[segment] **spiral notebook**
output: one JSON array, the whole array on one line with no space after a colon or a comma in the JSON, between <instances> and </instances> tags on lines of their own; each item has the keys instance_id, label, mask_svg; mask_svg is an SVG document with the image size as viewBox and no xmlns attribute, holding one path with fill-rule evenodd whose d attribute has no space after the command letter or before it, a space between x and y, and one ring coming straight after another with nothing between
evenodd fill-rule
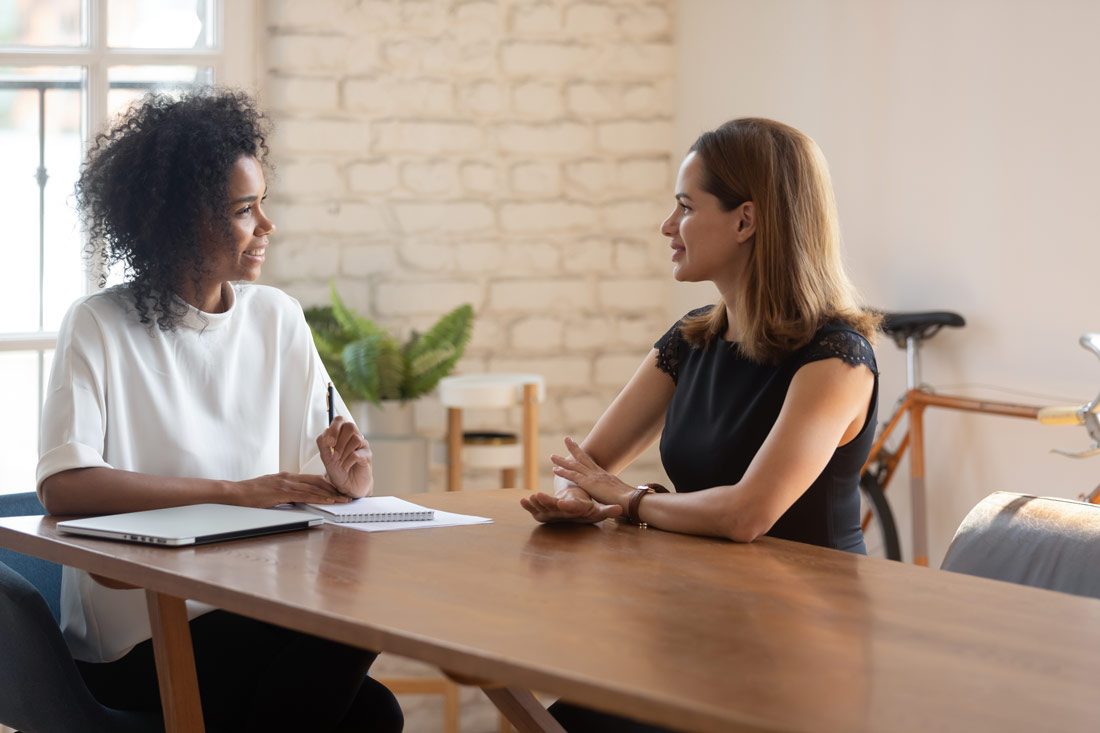
<instances>
[{"instance_id":1,"label":"spiral notebook","mask_svg":"<svg viewBox=\"0 0 1100 733\"><path fill-rule=\"evenodd\" d=\"M399 498L391 496L364 497L344 504L327 505L317 504L298 504L300 508L313 512L324 517L327 521L337 523L422 521L434 519L434 511Z\"/></svg>"}]
</instances>

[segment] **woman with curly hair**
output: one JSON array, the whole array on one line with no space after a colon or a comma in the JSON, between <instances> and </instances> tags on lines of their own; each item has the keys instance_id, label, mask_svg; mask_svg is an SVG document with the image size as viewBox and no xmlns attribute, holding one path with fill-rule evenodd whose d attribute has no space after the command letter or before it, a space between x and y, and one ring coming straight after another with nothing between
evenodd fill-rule
<instances>
[{"instance_id":1,"label":"woman with curly hair","mask_svg":"<svg viewBox=\"0 0 1100 733\"><path fill-rule=\"evenodd\" d=\"M103 514L209 502L264 507L291 502L338 503L373 492L371 450L338 398L331 427L323 408L328 379L297 301L273 288L256 285L275 226L264 212L267 121L245 94L204 88L178 97L150 94L93 144L77 185L76 202L91 237L92 252L104 266L122 264L127 281L76 301L60 328L43 418L37 480L40 500L51 514ZM212 728L231 730L401 730L403 717L391 692L366 675L375 654L188 602L204 717ZM160 709L145 597L141 591L108 589L80 570L64 568L61 628L91 690L105 704L122 709Z\"/></svg>"}]
</instances>

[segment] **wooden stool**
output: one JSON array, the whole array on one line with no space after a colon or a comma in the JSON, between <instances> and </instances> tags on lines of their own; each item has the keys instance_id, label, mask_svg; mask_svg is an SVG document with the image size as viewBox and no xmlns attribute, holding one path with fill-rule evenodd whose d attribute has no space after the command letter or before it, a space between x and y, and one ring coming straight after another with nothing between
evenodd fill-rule
<instances>
[{"instance_id":1,"label":"wooden stool","mask_svg":"<svg viewBox=\"0 0 1100 733\"><path fill-rule=\"evenodd\" d=\"M538 403L545 399L545 382L541 374L488 373L446 377L439 382L440 402L448 408L447 429L447 491L461 490L463 462L476 467L502 469L502 485L506 488L516 485L516 467L523 467L523 488L533 492L538 486ZM522 428L519 438L509 433L485 432L463 434L463 409L506 408L522 405Z\"/></svg>"}]
</instances>

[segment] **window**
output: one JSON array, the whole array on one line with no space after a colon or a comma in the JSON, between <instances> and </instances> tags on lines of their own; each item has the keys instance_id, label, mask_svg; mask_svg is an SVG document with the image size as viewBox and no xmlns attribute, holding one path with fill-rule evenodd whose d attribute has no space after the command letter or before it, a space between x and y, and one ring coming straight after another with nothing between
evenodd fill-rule
<instances>
[{"instance_id":1,"label":"window","mask_svg":"<svg viewBox=\"0 0 1100 733\"><path fill-rule=\"evenodd\" d=\"M217 82L249 88L254 86L252 59L255 2L245 0L0 0L0 161L0 201L4 201L2 240L5 274L0 299L0 493L33 490L38 448L38 425L58 327L71 301L98 288L101 272L90 271L83 255L85 246L72 203L73 187L88 138L143 93Z\"/></svg>"}]
</instances>

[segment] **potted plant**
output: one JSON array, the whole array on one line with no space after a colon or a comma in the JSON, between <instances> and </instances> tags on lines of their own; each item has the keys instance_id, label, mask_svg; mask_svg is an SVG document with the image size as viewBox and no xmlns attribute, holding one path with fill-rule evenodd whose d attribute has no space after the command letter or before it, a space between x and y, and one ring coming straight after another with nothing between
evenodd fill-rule
<instances>
[{"instance_id":1,"label":"potted plant","mask_svg":"<svg viewBox=\"0 0 1100 733\"><path fill-rule=\"evenodd\" d=\"M357 314L345 305L333 284L331 288L331 306L310 307L304 311L318 351L332 381L346 402L354 420L374 447L376 484L382 483L380 470L389 458L391 465L406 464L398 471L389 472L404 490L424 490L427 479L427 442L416 435L411 401L431 391L440 379L448 375L462 355L472 332L473 310L469 304L461 305L443 316L425 333L413 331L403 343L383 328Z\"/></svg>"}]
</instances>

